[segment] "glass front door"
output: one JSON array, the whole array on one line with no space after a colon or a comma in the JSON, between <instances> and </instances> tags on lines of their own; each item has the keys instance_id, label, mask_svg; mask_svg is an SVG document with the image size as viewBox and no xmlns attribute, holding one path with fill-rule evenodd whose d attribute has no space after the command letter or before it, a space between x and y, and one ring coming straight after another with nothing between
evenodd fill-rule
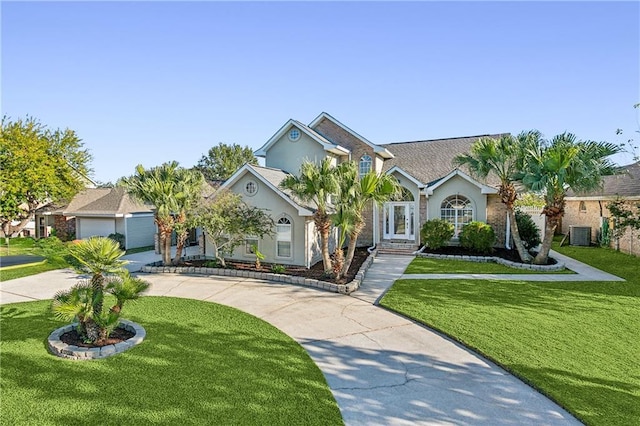
<instances>
[{"instance_id":1,"label":"glass front door","mask_svg":"<svg viewBox=\"0 0 640 426\"><path fill-rule=\"evenodd\" d=\"M393 202L391 203L386 203L384 209L384 238L391 239L398 239L415 240L415 222L414 218L415 212L414 202Z\"/></svg>"}]
</instances>

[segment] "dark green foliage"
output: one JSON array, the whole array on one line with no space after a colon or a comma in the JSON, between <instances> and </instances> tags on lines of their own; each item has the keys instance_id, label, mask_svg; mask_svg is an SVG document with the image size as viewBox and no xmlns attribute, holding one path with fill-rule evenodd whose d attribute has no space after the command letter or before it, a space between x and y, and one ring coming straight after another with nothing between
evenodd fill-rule
<instances>
[{"instance_id":1,"label":"dark green foliage","mask_svg":"<svg viewBox=\"0 0 640 426\"><path fill-rule=\"evenodd\" d=\"M463 226L462 230L459 235L460 245L465 248L481 253L489 253L493 250L493 246L495 242L495 233L490 225L477 221L473 221Z\"/></svg>"},{"instance_id":2,"label":"dark green foliage","mask_svg":"<svg viewBox=\"0 0 640 426\"><path fill-rule=\"evenodd\" d=\"M118 242L119 246L121 250L125 250L125 237L123 234L119 233L113 233L107 236L109 238L117 242Z\"/></svg>"},{"instance_id":3,"label":"dark green foliage","mask_svg":"<svg viewBox=\"0 0 640 426\"><path fill-rule=\"evenodd\" d=\"M241 167L245 164L258 165L258 161L251 148L247 146L243 147L237 144L228 145L221 143L211 148L210 148L206 156L202 156L198 163L194 168L200 171L208 181L223 181L229 178Z\"/></svg>"},{"instance_id":4,"label":"dark green foliage","mask_svg":"<svg viewBox=\"0 0 640 426\"><path fill-rule=\"evenodd\" d=\"M285 272L286 270L286 269L283 265L277 264L275 264L271 266L271 269L272 273L281 274Z\"/></svg>"},{"instance_id":5,"label":"dark green foliage","mask_svg":"<svg viewBox=\"0 0 640 426\"><path fill-rule=\"evenodd\" d=\"M447 245L453 236L455 231L454 226L450 223L441 219L433 219L425 222L421 229L421 239L424 244L431 249L437 249Z\"/></svg>"},{"instance_id":6,"label":"dark green foliage","mask_svg":"<svg viewBox=\"0 0 640 426\"><path fill-rule=\"evenodd\" d=\"M540 235L540 230L530 215L516 208L515 214L517 225L524 247L529 250L538 246L542 241Z\"/></svg>"}]
</instances>

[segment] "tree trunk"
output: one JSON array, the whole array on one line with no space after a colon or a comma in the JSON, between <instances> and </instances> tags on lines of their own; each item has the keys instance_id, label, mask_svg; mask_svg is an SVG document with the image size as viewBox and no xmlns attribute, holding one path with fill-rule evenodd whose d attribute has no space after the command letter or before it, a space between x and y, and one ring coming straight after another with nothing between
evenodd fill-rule
<instances>
[{"instance_id":1,"label":"tree trunk","mask_svg":"<svg viewBox=\"0 0 640 426\"><path fill-rule=\"evenodd\" d=\"M335 277L336 280L338 280L342 277L342 273L344 262L344 251L341 247L337 247L335 253L335 260L333 264L333 273Z\"/></svg>"},{"instance_id":2,"label":"tree trunk","mask_svg":"<svg viewBox=\"0 0 640 426\"><path fill-rule=\"evenodd\" d=\"M541 247L540 251L536 256L533 262L534 264L543 265L547 264L548 260L548 255L550 250L554 235L558 222L558 218L549 216L545 216L545 233Z\"/></svg>"},{"instance_id":3,"label":"tree trunk","mask_svg":"<svg viewBox=\"0 0 640 426\"><path fill-rule=\"evenodd\" d=\"M507 212L509 217L510 223L510 228L516 249L519 255L521 260L525 263L531 263L532 257L525 248L520 236L515 215L515 212L512 207L510 209L507 205Z\"/></svg>"},{"instance_id":4,"label":"tree trunk","mask_svg":"<svg viewBox=\"0 0 640 426\"><path fill-rule=\"evenodd\" d=\"M162 256L163 260L163 266L167 266L171 265L171 232L167 233L165 233L164 238L164 244L163 242L164 247Z\"/></svg>"},{"instance_id":5,"label":"tree trunk","mask_svg":"<svg viewBox=\"0 0 640 426\"><path fill-rule=\"evenodd\" d=\"M332 262L330 257L329 248L329 241L330 225L329 216L325 213L320 213L316 212L314 219L316 227L320 234L324 273L327 275L331 275L333 271L332 270Z\"/></svg>"},{"instance_id":6,"label":"tree trunk","mask_svg":"<svg viewBox=\"0 0 640 426\"><path fill-rule=\"evenodd\" d=\"M101 274L95 274L91 280L92 287L93 293L93 302L92 307L94 316L100 316L102 312L103 308L104 290L103 286L104 278Z\"/></svg>"},{"instance_id":7,"label":"tree trunk","mask_svg":"<svg viewBox=\"0 0 640 426\"><path fill-rule=\"evenodd\" d=\"M101 328L94 321L90 319L85 324L86 336L87 340L88 340L93 343L97 342L100 340L101 332Z\"/></svg>"},{"instance_id":8,"label":"tree trunk","mask_svg":"<svg viewBox=\"0 0 640 426\"><path fill-rule=\"evenodd\" d=\"M182 252L184 249L185 244L186 240L188 237L188 231L186 231L181 233L181 234L177 236L177 246L176 253L173 260L173 265L177 265L180 261L182 257Z\"/></svg>"},{"instance_id":9,"label":"tree trunk","mask_svg":"<svg viewBox=\"0 0 640 426\"><path fill-rule=\"evenodd\" d=\"M346 259L342 269L342 275L346 276L353 260L353 259L357 245L357 240L360 234L364 228L364 224L355 225L354 230L350 233L349 237L349 241Z\"/></svg>"}]
</instances>

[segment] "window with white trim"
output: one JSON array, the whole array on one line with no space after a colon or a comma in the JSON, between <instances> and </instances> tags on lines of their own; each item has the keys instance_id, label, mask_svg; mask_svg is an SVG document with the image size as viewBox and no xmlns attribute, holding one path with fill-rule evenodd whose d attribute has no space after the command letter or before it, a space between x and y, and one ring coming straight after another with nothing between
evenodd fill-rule
<instances>
[{"instance_id":1,"label":"window with white trim","mask_svg":"<svg viewBox=\"0 0 640 426\"><path fill-rule=\"evenodd\" d=\"M359 176L361 177L365 175L371 171L372 165L372 157L368 155L364 155L360 158L359 165Z\"/></svg>"},{"instance_id":2,"label":"window with white trim","mask_svg":"<svg viewBox=\"0 0 640 426\"><path fill-rule=\"evenodd\" d=\"M281 217L276 224L276 256L280 257L291 258L292 256L292 224L291 220L287 217Z\"/></svg>"},{"instance_id":3,"label":"window with white trim","mask_svg":"<svg viewBox=\"0 0 640 426\"><path fill-rule=\"evenodd\" d=\"M245 238L245 255L255 255L254 246L257 248L258 246L258 239L259 238L250 236Z\"/></svg>"},{"instance_id":4,"label":"window with white trim","mask_svg":"<svg viewBox=\"0 0 640 426\"><path fill-rule=\"evenodd\" d=\"M245 193L249 196L253 196L257 193L258 189L258 186L256 182L252 180L251 180L246 183L245 188Z\"/></svg>"},{"instance_id":5,"label":"window with white trim","mask_svg":"<svg viewBox=\"0 0 640 426\"><path fill-rule=\"evenodd\" d=\"M465 197L460 195L455 195L447 198L441 203L441 219L449 222L453 225L455 230L454 236L457 237L465 224L469 223L474 220L474 210L471 201Z\"/></svg>"}]
</instances>

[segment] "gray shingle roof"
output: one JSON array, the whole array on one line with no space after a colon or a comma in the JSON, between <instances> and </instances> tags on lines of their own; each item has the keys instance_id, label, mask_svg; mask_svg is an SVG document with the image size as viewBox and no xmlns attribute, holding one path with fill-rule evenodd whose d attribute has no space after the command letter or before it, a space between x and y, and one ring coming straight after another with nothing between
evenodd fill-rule
<instances>
[{"instance_id":1,"label":"gray shingle roof","mask_svg":"<svg viewBox=\"0 0 640 426\"><path fill-rule=\"evenodd\" d=\"M622 172L618 174L604 177L602 188L586 193L577 194L572 191L567 192L567 197L598 197L596 196L608 197L618 196L625 197L640 197L640 160L638 162L621 167Z\"/></svg>"},{"instance_id":2,"label":"gray shingle roof","mask_svg":"<svg viewBox=\"0 0 640 426\"><path fill-rule=\"evenodd\" d=\"M280 184L289 174L283 170L261 166L251 165L248 164L255 172L261 176L275 187L277 188L283 193L294 203L299 206L312 212L315 211L315 206L311 206L303 202L289 190L281 188Z\"/></svg>"},{"instance_id":3,"label":"gray shingle roof","mask_svg":"<svg viewBox=\"0 0 640 426\"><path fill-rule=\"evenodd\" d=\"M77 194L72 200L67 207L63 209L65 215L69 215L82 216L83 214L98 215L108 215L153 212L153 206L144 204L137 201L127 194L124 188L118 187L116 188L100 188L86 189Z\"/></svg>"},{"instance_id":4,"label":"gray shingle roof","mask_svg":"<svg viewBox=\"0 0 640 426\"><path fill-rule=\"evenodd\" d=\"M392 143L383 145L396 157L384 162L384 172L396 166L402 169L424 184L432 183L447 175L457 167L452 163L455 156L459 154L469 152L471 145L482 137L498 138L505 134L495 134L491 135L483 135L445 139L428 140L409 142ZM482 183L496 184L495 178L490 177ZM468 169L464 167L459 168L469 175Z\"/></svg>"}]
</instances>

